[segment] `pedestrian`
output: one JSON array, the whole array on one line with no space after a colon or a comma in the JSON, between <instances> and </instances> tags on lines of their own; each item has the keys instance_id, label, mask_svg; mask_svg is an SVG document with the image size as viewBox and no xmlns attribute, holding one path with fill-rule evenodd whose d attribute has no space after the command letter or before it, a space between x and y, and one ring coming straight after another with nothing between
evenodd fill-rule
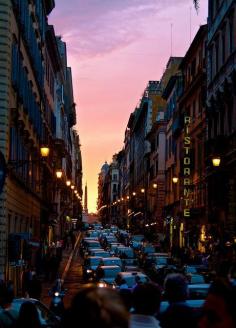
<instances>
[{"instance_id":1,"label":"pedestrian","mask_svg":"<svg viewBox=\"0 0 236 328\"><path fill-rule=\"evenodd\" d=\"M187 281L184 275L177 273L172 273L168 274L164 282L164 286L165 296L169 304L165 312L160 315L159 314L160 324L162 328L176 328L174 327L189 328L189 327L193 328L197 327L197 322L196 317L192 308L191 308L186 304L186 300L188 296L188 288Z\"/></svg>"},{"instance_id":2,"label":"pedestrian","mask_svg":"<svg viewBox=\"0 0 236 328\"><path fill-rule=\"evenodd\" d=\"M0 286L0 327L7 328L11 328L15 327L15 325L18 314L16 310L12 309L11 305L14 296L12 292L12 288L9 289L6 283L1 281Z\"/></svg>"},{"instance_id":3,"label":"pedestrian","mask_svg":"<svg viewBox=\"0 0 236 328\"><path fill-rule=\"evenodd\" d=\"M36 307L34 303L30 302L24 302L21 306L20 308L19 315L16 321L16 328L39 328L42 326L41 325L38 312Z\"/></svg>"},{"instance_id":4,"label":"pedestrian","mask_svg":"<svg viewBox=\"0 0 236 328\"><path fill-rule=\"evenodd\" d=\"M202 310L201 319L200 317L198 328L236 328L236 287L232 284L226 279L222 278L217 278L211 285L209 289L208 295Z\"/></svg>"},{"instance_id":5,"label":"pedestrian","mask_svg":"<svg viewBox=\"0 0 236 328\"><path fill-rule=\"evenodd\" d=\"M83 286L77 294L72 301L71 306L67 309L64 317L62 320L62 328L72 328L76 327L85 328L129 328L129 314L124 305L117 291L110 288L100 288L97 286L92 284L88 284Z\"/></svg>"},{"instance_id":6,"label":"pedestrian","mask_svg":"<svg viewBox=\"0 0 236 328\"><path fill-rule=\"evenodd\" d=\"M42 291L42 285L40 280L37 276L35 272L32 277L32 279L29 284L28 293L30 298L34 298L35 299L40 300Z\"/></svg>"},{"instance_id":7,"label":"pedestrian","mask_svg":"<svg viewBox=\"0 0 236 328\"><path fill-rule=\"evenodd\" d=\"M158 285L153 283L145 283L141 285L137 285L133 291L133 306L134 310L130 318L130 328L159 328L160 326L159 322L156 318L159 311L161 299L161 291Z\"/></svg>"},{"instance_id":8,"label":"pedestrian","mask_svg":"<svg viewBox=\"0 0 236 328\"><path fill-rule=\"evenodd\" d=\"M73 250L75 246L76 238L74 233L71 229L70 237L72 249Z\"/></svg>"},{"instance_id":9,"label":"pedestrian","mask_svg":"<svg viewBox=\"0 0 236 328\"><path fill-rule=\"evenodd\" d=\"M28 291L30 283L30 282L32 279L32 267L30 266L28 266L25 271L23 271L21 279L22 287L22 296L25 297L28 295Z\"/></svg>"},{"instance_id":10,"label":"pedestrian","mask_svg":"<svg viewBox=\"0 0 236 328\"><path fill-rule=\"evenodd\" d=\"M137 274L135 277L135 284L132 289L134 290L138 285L142 284L141 279Z\"/></svg>"}]
</instances>

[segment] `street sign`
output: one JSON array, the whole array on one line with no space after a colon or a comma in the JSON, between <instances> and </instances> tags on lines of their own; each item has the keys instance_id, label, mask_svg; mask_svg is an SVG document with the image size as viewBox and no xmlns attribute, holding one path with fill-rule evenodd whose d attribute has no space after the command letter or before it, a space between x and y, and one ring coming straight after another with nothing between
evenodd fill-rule
<instances>
[{"instance_id":1,"label":"street sign","mask_svg":"<svg viewBox=\"0 0 236 328\"><path fill-rule=\"evenodd\" d=\"M0 150L0 193L2 192L5 181L7 168L6 167L6 162L4 156Z\"/></svg>"}]
</instances>

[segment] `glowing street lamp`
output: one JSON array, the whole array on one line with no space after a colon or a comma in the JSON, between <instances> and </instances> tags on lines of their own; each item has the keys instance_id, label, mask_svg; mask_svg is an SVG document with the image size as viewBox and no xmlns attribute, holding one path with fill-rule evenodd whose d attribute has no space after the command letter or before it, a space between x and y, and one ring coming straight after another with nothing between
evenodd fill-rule
<instances>
[{"instance_id":1,"label":"glowing street lamp","mask_svg":"<svg viewBox=\"0 0 236 328\"><path fill-rule=\"evenodd\" d=\"M221 162L221 158L216 156L212 158L212 163L214 167L219 167Z\"/></svg>"},{"instance_id":2,"label":"glowing street lamp","mask_svg":"<svg viewBox=\"0 0 236 328\"><path fill-rule=\"evenodd\" d=\"M63 170L59 169L57 170L56 171L56 177L59 179L63 178L62 177L63 172L61 171Z\"/></svg>"},{"instance_id":3,"label":"glowing street lamp","mask_svg":"<svg viewBox=\"0 0 236 328\"><path fill-rule=\"evenodd\" d=\"M141 188L141 193L145 193L145 189L143 188Z\"/></svg>"},{"instance_id":4,"label":"glowing street lamp","mask_svg":"<svg viewBox=\"0 0 236 328\"><path fill-rule=\"evenodd\" d=\"M50 148L46 146L42 146L40 149L41 157L45 158L48 157L50 150Z\"/></svg>"},{"instance_id":5,"label":"glowing street lamp","mask_svg":"<svg viewBox=\"0 0 236 328\"><path fill-rule=\"evenodd\" d=\"M157 189L157 184L155 182L153 185L154 190L155 189Z\"/></svg>"},{"instance_id":6,"label":"glowing street lamp","mask_svg":"<svg viewBox=\"0 0 236 328\"><path fill-rule=\"evenodd\" d=\"M68 187L71 185L71 181L69 180L68 181L67 179L66 184Z\"/></svg>"},{"instance_id":7,"label":"glowing street lamp","mask_svg":"<svg viewBox=\"0 0 236 328\"><path fill-rule=\"evenodd\" d=\"M135 196L136 196L136 192L133 192L132 195Z\"/></svg>"},{"instance_id":8,"label":"glowing street lamp","mask_svg":"<svg viewBox=\"0 0 236 328\"><path fill-rule=\"evenodd\" d=\"M174 184L178 183L178 177L174 176L172 179L172 180Z\"/></svg>"}]
</instances>

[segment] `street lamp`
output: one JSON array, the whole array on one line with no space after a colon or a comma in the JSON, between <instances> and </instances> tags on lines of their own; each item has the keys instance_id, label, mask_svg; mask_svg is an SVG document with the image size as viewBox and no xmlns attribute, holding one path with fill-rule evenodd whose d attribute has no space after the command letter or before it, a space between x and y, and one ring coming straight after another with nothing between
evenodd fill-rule
<instances>
[{"instance_id":1,"label":"street lamp","mask_svg":"<svg viewBox=\"0 0 236 328\"><path fill-rule=\"evenodd\" d=\"M46 146L42 146L40 149L41 157L45 158L49 156L50 148Z\"/></svg>"},{"instance_id":2,"label":"street lamp","mask_svg":"<svg viewBox=\"0 0 236 328\"><path fill-rule=\"evenodd\" d=\"M56 171L56 175L57 179L61 179L62 177L63 172L61 171L63 170L59 169L57 170Z\"/></svg>"},{"instance_id":3,"label":"street lamp","mask_svg":"<svg viewBox=\"0 0 236 328\"><path fill-rule=\"evenodd\" d=\"M135 196L136 196L136 192L133 192L132 195Z\"/></svg>"},{"instance_id":4,"label":"street lamp","mask_svg":"<svg viewBox=\"0 0 236 328\"><path fill-rule=\"evenodd\" d=\"M67 179L66 184L68 187L71 185L71 181L69 180L68 181Z\"/></svg>"},{"instance_id":5,"label":"street lamp","mask_svg":"<svg viewBox=\"0 0 236 328\"><path fill-rule=\"evenodd\" d=\"M178 177L174 176L172 179L172 181L174 184L178 183Z\"/></svg>"},{"instance_id":6,"label":"street lamp","mask_svg":"<svg viewBox=\"0 0 236 328\"><path fill-rule=\"evenodd\" d=\"M71 185L71 189L74 190L75 186L73 185Z\"/></svg>"},{"instance_id":7,"label":"street lamp","mask_svg":"<svg viewBox=\"0 0 236 328\"><path fill-rule=\"evenodd\" d=\"M143 188L141 188L141 193L145 193L145 189Z\"/></svg>"},{"instance_id":8,"label":"street lamp","mask_svg":"<svg viewBox=\"0 0 236 328\"><path fill-rule=\"evenodd\" d=\"M153 183L153 188L156 189L157 189L157 184L155 183Z\"/></svg>"},{"instance_id":9,"label":"street lamp","mask_svg":"<svg viewBox=\"0 0 236 328\"><path fill-rule=\"evenodd\" d=\"M214 167L219 167L221 162L221 158L218 156L214 156L212 159L212 163Z\"/></svg>"}]
</instances>

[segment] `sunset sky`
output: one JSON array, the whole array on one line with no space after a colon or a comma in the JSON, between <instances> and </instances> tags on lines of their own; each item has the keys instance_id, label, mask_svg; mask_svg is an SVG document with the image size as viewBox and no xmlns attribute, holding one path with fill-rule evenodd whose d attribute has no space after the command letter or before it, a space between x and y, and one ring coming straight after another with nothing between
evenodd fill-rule
<instances>
[{"instance_id":1,"label":"sunset sky","mask_svg":"<svg viewBox=\"0 0 236 328\"><path fill-rule=\"evenodd\" d=\"M201 0L199 13L197 15L190 0L56 0L56 7L50 16L49 23L54 25L56 34L62 36L63 40L67 43L68 63L72 68L75 101L77 105L77 129L80 135L83 165L83 182L87 181L88 187L88 206L90 211L96 211L97 188L98 174L105 160L110 162L113 154L122 149L125 129L129 118L140 98L149 80L159 80L164 70L171 53L171 23L172 25L172 56L183 56L190 45L190 33L192 40L200 25L207 23L207 0Z\"/></svg>"}]
</instances>

